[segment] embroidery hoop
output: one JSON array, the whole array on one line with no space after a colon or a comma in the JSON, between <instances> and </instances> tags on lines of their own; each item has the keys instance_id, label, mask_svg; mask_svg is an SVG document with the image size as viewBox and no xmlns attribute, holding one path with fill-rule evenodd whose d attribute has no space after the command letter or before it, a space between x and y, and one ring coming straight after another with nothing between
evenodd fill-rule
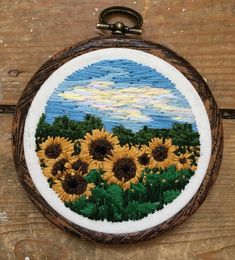
<instances>
[{"instance_id":1,"label":"embroidery hoop","mask_svg":"<svg viewBox=\"0 0 235 260\"><path fill-rule=\"evenodd\" d=\"M95 38L79 43L62 51L47 61L34 75L26 87L17 105L13 123L13 151L16 168L20 179L28 194L31 199L39 208L45 216L61 228L82 236L86 238L107 243L121 243L145 240L170 229L184 221L189 215L193 214L204 200L216 177L220 164L222 155L223 141L222 125L219 110L211 93L206 83L200 75L187 61L177 54L169 49L159 44L149 42L139 39L123 36L124 33L132 31L128 27L121 25L121 27L119 22L112 26L108 25L103 19L99 20L106 26L104 29L110 29L117 35L99 38ZM68 61L83 54L96 50L104 49L106 48L126 48L144 51L160 58L172 65L186 77L191 83L203 101L210 122L212 142L212 152L207 172L203 181L197 192L188 204L175 215L157 226L141 231L129 233L114 234L99 232L87 229L73 223L59 214L55 209L50 206L37 189L28 171L24 152L23 141L25 121L30 107L33 100L38 91L46 80L59 68ZM122 12L121 7L114 7L114 12L118 13ZM110 8L105 10L101 14L101 18L105 14L112 9ZM138 26L131 29L138 30L142 25L140 20ZM125 7L125 12L132 10ZM100 23L97 27L101 28Z\"/></svg>"}]
</instances>

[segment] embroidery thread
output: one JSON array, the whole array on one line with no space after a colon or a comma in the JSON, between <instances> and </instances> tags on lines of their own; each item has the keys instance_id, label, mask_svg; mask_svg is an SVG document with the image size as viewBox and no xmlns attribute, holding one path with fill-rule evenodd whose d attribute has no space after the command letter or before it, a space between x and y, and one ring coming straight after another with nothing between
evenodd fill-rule
<instances>
[{"instance_id":1,"label":"embroidery thread","mask_svg":"<svg viewBox=\"0 0 235 260\"><path fill-rule=\"evenodd\" d=\"M37 127L36 134L37 153L42 170L50 186L64 203L68 207L73 211L90 219L116 222L141 219L149 214L162 209L166 204L170 203L178 196L195 173L200 155L200 147L199 136L191 109L187 101L170 80L150 67L128 60L104 60L90 65L75 72L65 79L53 93L49 99Z\"/></svg>"}]
</instances>

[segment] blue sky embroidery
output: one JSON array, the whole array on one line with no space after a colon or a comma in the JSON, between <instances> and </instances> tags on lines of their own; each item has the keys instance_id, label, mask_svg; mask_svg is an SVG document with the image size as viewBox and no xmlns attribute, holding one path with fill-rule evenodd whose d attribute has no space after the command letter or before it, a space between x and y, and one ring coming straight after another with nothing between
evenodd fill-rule
<instances>
[{"instance_id":1,"label":"blue sky embroidery","mask_svg":"<svg viewBox=\"0 0 235 260\"><path fill-rule=\"evenodd\" d=\"M62 114L69 116L69 118L79 121L83 119L86 114L90 114L101 117L107 130L111 130L113 127L121 124L134 131L140 130L144 125L155 128L169 128L175 123L189 123L196 127L194 118L190 107L187 101L170 80L151 68L126 59L122 60L106 60L98 62L75 72L67 78L59 86L51 96L46 107L46 121L52 123L55 118Z\"/></svg>"}]
</instances>

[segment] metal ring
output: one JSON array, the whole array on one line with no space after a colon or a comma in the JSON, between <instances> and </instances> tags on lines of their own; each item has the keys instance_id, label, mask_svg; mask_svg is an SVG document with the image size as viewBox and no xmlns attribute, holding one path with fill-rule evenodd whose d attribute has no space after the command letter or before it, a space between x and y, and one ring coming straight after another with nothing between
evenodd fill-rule
<instances>
[{"instance_id":1,"label":"metal ring","mask_svg":"<svg viewBox=\"0 0 235 260\"><path fill-rule=\"evenodd\" d=\"M111 14L116 13L126 14L131 16L135 18L137 24L132 27L129 28L134 29L139 29L143 24L143 19L141 15L136 11L130 8L119 6L114 6L105 9L100 13L99 18L100 23L105 24L109 24L106 20L107 16Z\"/></svg>"}]
</instances>

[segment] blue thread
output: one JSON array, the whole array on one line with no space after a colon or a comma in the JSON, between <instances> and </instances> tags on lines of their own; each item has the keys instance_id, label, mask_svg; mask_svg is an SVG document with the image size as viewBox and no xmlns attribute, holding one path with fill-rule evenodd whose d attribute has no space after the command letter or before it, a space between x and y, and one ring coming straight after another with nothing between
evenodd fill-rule
<instances>
[{"instance_id":1,"label":"blue thread","mask_svg":"<svg viewBox=\"0 0 235 260\"><path fill-rule=\"evenodd\" d=\"M191 123L196 130L195 120L188 102L182 94L178 91L170 80L150 67L125 59L119 60L104 60L90 65L80 70L76 71L66 78L53 93L50 97L46 107L46 121L52 123L57 116L66 115L74 120L81 121L86 114L91 114L96 116L102 118L106 129L110 131L115 126L122 124L126 127L134 131L138 131L144 126L155 128L169 128L175 123ZM134 97L139 101L131 105L125 103L120 105L114 100L118 92L119 94L131 87L135 87L139 89L143 88L144 92ZM76 86L80 86L77 94L88 97L85 100L79 101L60 96L60 94L68 94L68 92L75 91ZM154 89L161 88L170 92L159 96L155 95L151 96L151 103L149 97L146 100L146 91L151 91ZM107 87L103 87L98 84L88 85L96 81L101 82L109 82L113 84ZM167 110L160 107L154 108L153 104L164 104L173 108ZM113 95L109 98L105 97L106 92L112 90ZM97 91L97 97L91 92L91 88ZM122 98L127 98L129 94L122 94ZM130 113L133 109L133 116L130 116ZM102 94L104 94L104 98L102 102ZM99 101L95 100L99 95ZM187 109L186 113L183 109Z\"/></svg>"}]
</instances>

